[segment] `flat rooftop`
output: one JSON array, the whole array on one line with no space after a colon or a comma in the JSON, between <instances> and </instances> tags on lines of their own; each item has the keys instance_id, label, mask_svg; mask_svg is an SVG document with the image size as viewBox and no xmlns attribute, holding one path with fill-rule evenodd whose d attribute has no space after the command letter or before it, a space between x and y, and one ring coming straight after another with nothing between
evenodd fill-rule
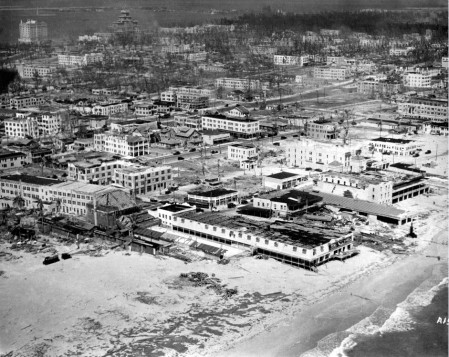
<instances>
[{"instance_id":1,"label":"flat rooftop","mask_svg":"<svg viewBox=\"0 0 449 357\"><path fill-rule=\"evenodd\" d=\"M215 189L207 191L193 191L188 193L188 195L206 197L218 197L234 193L237 193L237 191L233 190L229 190L221 188L217 188L219 189Z\"/></svg>"},{"instance_id":2,"label":"flat rooftop","mask_svg":"<svg viewBox=\"0 0 449 357\"><path fill-rule=\"evenodd\" d=\"M279 179L281 180L294 177L301 176L301 175L293 173L285 172L283 172L285 171L273 174L266 176L268 178Z\"/></svg>"},{"instance_id":3,"label":"flat rooftop","mask_svg":"<svg viewBox=\"0 0 449 357\"><path fill-rule=\"evenodd\" d=\"M406 144L414 141L412 140L401 139L391 138L384 138L378 137L380 138L372 139L372 141L381 142L393 143L400 144Z\"/></svg>"},{"instance_id":4,"label":"flat rooftop","mask_svg":"<svg viewBox=\"0 0 449 357\"><path fill-rule=\"evenodd\" d=\"M270 222L264 222L252 220L245 217L233 216L229 216L214 212L197 213L193 212L187 212L180 215L180 217L214 226L222 227L237 231L264 239L269 239L281 243L290 244L302 248L310 249L327 243L331 240L341 238L348 234L347 232L341 232L330 228L312 227L306 226L296 223L280 221Z\"/></svg>"},{"instance_id":5,"label":"flat rooftop","mask_svg":"<svg viewBox=\"0 0 449 357\"><path fill-rule=\"evenodd\" d=\"M159 207L159 209L160 209L175 213L180 212L181 212L187 209L191 209L193 207L186 205L174 204L170 204L170 205Z\"/></svg>"},{"instance_id":6,"label":"flat rooftop","mask_svg":"<svg viewBox=\"0 0 449 357\"><path fill-rule=\"evenodd\" d=\"M9 175L1 176L0 179L2 180L6 180L20 182L28 184L33 184L37 185L46 186L54 185L62 183L62 181L55 179L46 178L44 177L34 176L23 174L12 174L14 175Z\"/></svg>"}]
</instances>

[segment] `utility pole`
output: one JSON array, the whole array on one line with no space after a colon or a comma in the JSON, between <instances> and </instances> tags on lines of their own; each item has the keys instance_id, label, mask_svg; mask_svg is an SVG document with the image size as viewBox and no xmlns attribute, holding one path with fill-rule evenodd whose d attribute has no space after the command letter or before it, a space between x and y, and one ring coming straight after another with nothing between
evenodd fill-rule
<instances>
[{"instance_id":1,"label":"utility pole","mask_svg":"<svg viewBox=\"0 0 449 357\"><path fill-rule=\"evenodd\" d=\"M218 180L220 183L220 159L218 159L217 162L218 166L217 164L217 172Z\"/></svg>"}]
</instances>

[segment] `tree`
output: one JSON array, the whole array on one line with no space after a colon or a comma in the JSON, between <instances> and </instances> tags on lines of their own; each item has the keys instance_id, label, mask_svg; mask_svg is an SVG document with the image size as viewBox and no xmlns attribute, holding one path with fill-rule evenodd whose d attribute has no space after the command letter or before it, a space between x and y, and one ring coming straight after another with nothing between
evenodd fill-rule
<instances>
[{"instance_id":1,"label":"tree","mask_svg":"<svg viewBox=\"0 0 449 357\"><path fill-rule=\"evenodd\" d=\"M43 209L44 207L42 199L38 198L35 201L38 209L39 211L39 216L41 220L41 225L43 228Z\"/></svg>"},{"instance_id":2,"label":"tree","mask_svg":"<svg viewBox=\"0 0 449 357\"><path fill-rule=\"evenodd\" d=\"M35 82L35 86L36 90L38 88L41 81L41 77L36 69L33 73L33 81Z\"/></svg>"},{"instance_id":3,"label":"tree","mask_svg":"<svg viewBox=\"0 0 449 357\"><path fill-rule=\"evenodd\" d=\"M13 206L19 209L22 209L25 205L25 201L22 196L18 195L13 199Z\"/></svg>"}]
</instances>

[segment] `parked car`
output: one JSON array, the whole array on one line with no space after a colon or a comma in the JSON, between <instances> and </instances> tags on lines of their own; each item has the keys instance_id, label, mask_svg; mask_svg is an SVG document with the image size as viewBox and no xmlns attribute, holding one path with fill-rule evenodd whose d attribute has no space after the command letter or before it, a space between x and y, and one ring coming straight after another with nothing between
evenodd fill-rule
<instances>
[{"instance_id":1,"label":"parked car","mask_svg":"<svg viewBox=\"0 0 449 357\"><path fill-rule=\"evenodd\" d=\"M60 260L58 256L59 255L53 255L55 256L51 256L45 257L45 258L43 262L44 265L47 265L55 263L59 261Z\"/></svg>"},{"instance_id":2,"label":"parked car","mask_svg":"<svg viewBox=\"0 0 449 357\"><path fill-rule=\"evenodd\" d=\"M182 152L176 151L172 154L175 155L180 155L181 153Z\"/></svg>"},{"instance_id":3,"label":"parked car","mask_svg":"<svg viewBox=\"0 0 449 357\"><path fill-rule=\"evenodd\" d=\"M431 154L431 150L428 150L424 153L427 154Z\"/></svg>"},{"instance_id":4,"label":"parked car","mask_svg":"<svg viewBox=\"0 0 449 357\"><path fill-rule=\"evenodd\" d=\"M193 182L193 183L197 185L201 184L201 180L199 179L198 179Z\"/></svg>"},{"instance_id":5,"label":"parked car","mask_svg":"<svg viewBox=\"0 0 449 357\"><path fill-rule=\"evenodd\" d=\"M192 148L188 151L191 152L195 152L196 150L196 148Z\"/></svg>"},{"instance_id":6,"label":"parked car","mask_svg":"<svg viewBox=\"0 0 449 357\"><path fill-rule=\"evenodd\" d=\"M296 137L300 136L296 134L291 137Z\"/></svg>"},{"instance_id":7,"label":"parked car","mask_svg":"<svg viewBox=\"0 0 449 357\"><path fill-rule=\"evenodd\" d=\"M284 140L288 138L285 136L281 136L281 140Z\"/></svg>"},{"instance_id":8,"label":"parked car","mask_svg":"<svg viewBox=\"0 0 449 357\"><path fill-rule=\"evenodd\" d=\"M274 146L280 146L280 143L278 142L273 143Z\"/></svg>"},{"instance_id":9,"label":"parked car","mask_svg":"<svg viewBox=\"0 0 449 357\"><path fill-rule=\"evenodd\" d=\"M415 157L415 158L421 156L417 153L412 156Z\"/></svg>"},{"instance_id":10,"label":"parked car","mask_svg":"<svg viewBox=\"0 0 449 357\"><path fill-rule=\"evenodd\" d=\"M236 206L236 204L231 202L229 203L228 203L227 207L230 208L235 208Z\"/></svg>"},{"instance_id":11,"label":"parked car","mask_svg":"<svg viewBox=\"0 0 449 357\"><path fill-rule=\"evenodd\" d=\"M211 154L216 154L219 152L217 150L213 150L212 149Z\"/></svg>"},{"instance_id":12,"label":"parked car","mask_svg":"<svg viewBox=\"0 0 449 357\"><path fill-rule=\"evenodd\" d=\"M184 160L184 157L179 156L178 159L179 160Z\"/></svg>"}]
</instances>

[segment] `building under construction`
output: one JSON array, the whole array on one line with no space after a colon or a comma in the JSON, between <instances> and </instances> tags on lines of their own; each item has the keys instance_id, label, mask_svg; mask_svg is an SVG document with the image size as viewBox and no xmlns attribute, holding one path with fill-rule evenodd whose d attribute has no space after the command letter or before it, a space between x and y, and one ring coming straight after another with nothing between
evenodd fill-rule
<instances>
[{"instance_id":1,"label":"building under construction","mask_svg":"<svg viewBox=\"0 0 449 357\"><path fill-rule=\"evenodd\" d=\"M254 254L262 254L291 265L313 270L319 265L334 259L344 259L356 254L353 244L353 233L347 230L316 226L312 227L296 223L282 221L268 222L262 222L234 216L229 216L214 212L197 214L193 210L173 217L171 229L178 232L249 250Z\"/></svg>"}]
</instances>

